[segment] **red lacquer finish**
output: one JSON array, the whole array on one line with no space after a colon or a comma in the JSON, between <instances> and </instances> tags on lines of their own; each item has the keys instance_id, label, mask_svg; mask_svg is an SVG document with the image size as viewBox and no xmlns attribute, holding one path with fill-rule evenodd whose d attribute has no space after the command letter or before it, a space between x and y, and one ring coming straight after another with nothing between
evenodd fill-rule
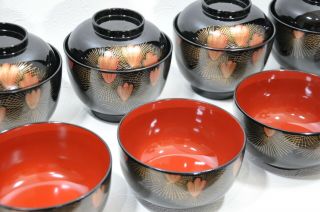
<instances>
[{"instance_id":1,"label":"red lacquer finish","mask_svg":"<svg viewBox=\"0 0 320 212\"><path fill-rule=\"evenodd\" d=\"M191 100L176 99L158 101L141 106L127 115L120 125L119 130L119 141L121 146L127 153L140 162L157 169L173 172L191 173L211 170L226 164L236 157L244 149L245 135L239 123L229 114L223 110L215 106L209 104Z\"/></svg>"},{"instance_id":2,"label":"red lacquer finish","mask_svg":"<svg viewBox=\"0 0 320 212\"><path fill-rule=\"evenodd\" d=\"M237 88L235 97L237 103L241 110L253 119L267 126L281 130L297 133L320 133L320 77L310 74L294 71L266 71L254 75L244 80Z\"/></svg>"},{"instance_id":3,"label":"red lacquer finish","mask_svg":"<svg viewBox=\"0 0 320 212\"><path fill-rule=\"evenodd\" d=\"M0 135L0 205L16 208L27 208L34 209L51 207L64 204L72 201L84 196L95 189L101 183L108 173L111 165L111 157L108 149L102 140L94 134L82 128L67 124L49 123L35 124L14 129Z\"/></svg>"}]
</instances>

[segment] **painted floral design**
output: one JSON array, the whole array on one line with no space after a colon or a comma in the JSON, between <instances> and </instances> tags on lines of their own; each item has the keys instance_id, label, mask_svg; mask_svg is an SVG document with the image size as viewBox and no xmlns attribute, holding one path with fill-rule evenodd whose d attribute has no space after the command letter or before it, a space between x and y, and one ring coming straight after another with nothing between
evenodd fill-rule
<instances>
[{"instance_id":1,"label":"painted floral design","mask_svg":"<svg viewBox=\"0 0 320 212\"><path fill-rule=\"evenodd\" d=\"M154 69L154 70L150 72L150 82L152 86L156 86L157 83L160 77L161 73L161 72L160 68L158 68Z\"/></svg>"},{"instance_id":2,"label":"painted floral design","mask_svg":"<svg viewBox=\"0 0 320 212\"><path fill-rule=\"evenodd\" d=\"M98 59L98 66L100 69L112 71L113 70L117 70L118 68L119 63L119 59L113 55L114 54L110 51L106 51L104 54L104 56L100 56ZM102 73L102 76L105 82L109 84L113 82L116 79L117 75L115 74L106 73Z\"/></svg>"},{"instance_id":3,"label":"painted floral design","mask_svg":"<svg viewBox=\"0 0 320 212\"><path fill-rule=\"evenodd\" d=\"M155 54L151 52L148 52L146 55L145 61L144 59L143 62L143 66L146 67L150 66L158 62L158 56Z\"/></svg>"},{"instance_id":4,"label":"painted floral design","mask_svg":"<svg viewBox=\"0 0 320 212\"><path fill-rule=\"evenodd\" d=\"M207 183L207 181L205 180L200 179L202 178L196 178L193 183L192 181L188 182L187 187L189 192L191 196L195 198L199 196L204 189Z\"/></svg>"},{"instance_id":5,"label":"painted floral design","mask_svg":"<svg viewBox=\"0 0 320 212\"><path fill-rule=\"evenodd\" d=\"M302 39L305 35L305 33L301 31L297 30L293 30L293 35L295 39Z\"/></svg>"},{"instance_id":6,"label":"painted floral design","mask_svg":"<svg viewBox=\"0 0 320 212\"><path fill-rule=\"evenodd\" d=\"M248 42L250 37L250 31L249 27L242 25L236 25L238 26L231 27L230 30L231 34L233 37L236 44L240 47L244 47L248 46Z\"/></svg>"},{"instance_id":7,"label":"painted floral design","mask_svg":"<svg viewBox=\"0 0 320 212\"><path fill-rule=\"evenodd\" d=\"M227 47L228 43L228 37L219 30L214 30L216 31L211 31L208 37L207 42L208 46L212 48L220 48L222 49ZM209 55L212 60L216 60L224 53L221 51L209 51Z\"/></svg>"},{"instance_id":8,"label":"painted floral design","mask_svg":"<svg viewBox=\"0 0 320 212\"><path fill-rule=\"evenodd\" d=\"M38 77L36 76L32 76L32 74L30 73L26 73L23 77L23 79L19 82L19 86L20 88L24 88L32 86L38 83L39 81Z\"/></svg>"},{"instance_id":9,"label":"painted floral design","mask_svg":"<svg viewBox=\"0 0 320 212\"><path fill-rule=\"evenodd\" d=\"M141 62L143 58L142 51L140 46L127 46L122 48L122 53L125 58L126 62L130 65L131 68L137 68L141 67Z\"/></svg>"},{"instance_id":10,"label":"painted floral design","mask_svg":"<svg viewBox=\"0 0 320 212\"><path fill-rule=\"evenodd\" d=\"M25 99L27 104L29 108L33 110L34 109L36 109L40 101L41 94L41 90L40 89L37 89L33 90L29 93L27 93Z\"/></svg>"},{"instance_id":11,"label":"painted floral design","mask_svg":"<svg viewBox=\"0 0 320 212\"><path fill-rule=\"evenodd\" d=\"M252 38L249 43L249 46L255 46L260 44L263 43L264 39L264 36L263 35L259 33L255 33L252 37Z\"/></svg>"},{"instance_id":12,"label":"painted floral design","mask_svg":"<svg viewBox=\"0 0 320 212\"><path fill-rule=\"evenodd\" d=\"M265 49L266 48L261 48L257 50L253 53L252 58L252 60L253 64L257 64L260 60L263 55L264 55Z\"/></svg>"},{"instance_id":13,"label":"painted floral design","mask_svg":"<svg viewBox=\"0 0 320 212\"><path fill-rule=\"evenodd\" d=\"M267 137L271 137L275 135L276 131L272 129L265 127L264 128L264 132Z\"/></svg>"},{"instance_id":14,"label":"painted floral design","mask_svg":"<svg viewBox=\"0 0 320 212\"><path fill-rule=\"evenodd\" d=\"M128 83L124 83L122 86L118 86L117 91L117 92L119 96L123 102L126 102L132 94L133 90L133 85Z\"/></svg>"},{"instance_id":15,"label":"painted floral design","mask_svg":"<svg viewBox=\"0 0 320 212\"><path fill-rule=\"evenodd\" d=\"M6 115L6 108L2 107L0 107L0 122L1 124L4 120Z\"/></svg>"},{"instance_id":16,"label":"painted floral design","mask_svg":"<svg viewBox=\"0 0 320 212\"><path fill-rule=\"evenodd\" d=\"M166 180L167 180L169 184L174 184L180 181L182 177L181 175L166 174L165 173Z\"/></svg>"},{"instance_id":17,"label":"painted floral design","mask_svg":"<svg viewBox=\"0 0 320 212\"><path fill-rule=\"evenodd\" d=\"M220 65L220 69L224 78L227 79L231 77L231 76L234 72L236 68L237 64L234 62L229 60L228 62L223 63Z\"/></svg>"},{"instance_id":18,"label":"painted floral design","mask_svg":"<svg viewBox=\"0 0 320 212\"><path fill-rule=\"evenodd\" d=\"M243 159L239 158L234 162L233 169L233 175L236 177L238 174L242 164L242 160Z\"/></svg>"},{"instance_id":19,"label":"painted floral design","mask_svg":"<svg viewBox=\"0 0 320 212\"><path fill-rule=\"evenodd\" d=\"M101 205L104 199L105 193L104 194L105 187L104 185L96 191L92 196L92 203L94 207L95 208L99 208Z\"/></svg>"},{"instance_id":20,"label":"painted floral design","mask_svg":"<svg viewBox=\"0 0 320 212\"><path fill-rule=\"evenodd\" d=\"M0 84L7 90L12 90L17 88L17 82L16 84L19 74L19 69L16 65L12 65L7 63L0 65Z\"/></svg>"}]
</instances>

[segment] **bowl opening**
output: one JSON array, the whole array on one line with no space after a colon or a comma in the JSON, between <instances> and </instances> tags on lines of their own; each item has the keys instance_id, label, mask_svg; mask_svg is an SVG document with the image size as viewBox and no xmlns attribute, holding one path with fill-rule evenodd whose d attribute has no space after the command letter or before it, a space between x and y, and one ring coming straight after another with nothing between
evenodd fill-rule
<instances>
[{"instance_id":1,"label":"bowl opening","mask_svg":"<svg viewBox=\"0 0 320 212\"><path fill-rule=\"evenodd\" d=\"M266 71L254 75L242 81L236 90L235 98L238 107L248 116L254 120L268 127L293 133L320 133L320 115L319 111L320 105L320 77L310 74L294 71Z\"/></svg>"},{"instance_id":2,"label":"bowl opening","mask_svg":"<svg viewBox=\"0 0 320 212\"><path fill-rule=\"evenodd\" d=\"M26 30L19 26L14 24L6 23L0 23L0 58L15 54L25 49L27 45L27 34Z\"/></svg>"},{"instance_id":3,"label":"bowl opening","mask_svg":"<svg viewBox=\"0 0 320 212\"><path fill-rule=\"evenodd\" d=\"M242 18L248 15L250 11L251 5L251 1L249 0L237 0L233 1L227 0L202 0L202 7L205 13L205 14L219 18L226 19L237 19Z\"/></svg>"},{"instance_id":4,"label":"bowl opening","mask_svg":"<svg viewBox=\"0 0 320 212\"><path fill-rule=\"evenodd\" d=\"M100 11L95 14L93 18L93 25L96 32L99 35L113 39L131 39L140 35L144 28L144 20L143 16L136 12L131 10L125 9L114 8L112 9L108 9Z\"/></svg>"},{"instance_id":5,"label":"bowl opening","mask_svg":"<svg viewBox=\"0 0 320 212\"><path fill-rule=\"evenodd\" d=\"M106 177L111 167L111 156L103 141L99 137L88 131L76 126L65 124L42 123L44 124L35 124L14 129L0 135L0 205L11 208L18 208L39 209L62 206L85 196L94 190Z\"/></svg>"},{"instance_id":6,"label":"bowl opening","mask_svg":"<svg viewBox=\"0 0 320 212\"><path fill-rule=\"evenodd\" d=\"M168 172L183 173L195 173L209 171L216 169L227 164L239 155L244 147L245 139L245 135L240 125L230 114L219 108L209 104L190 100L175 99L171 100L163 100L147 104L136 109L131 112L124 118L119 127L119 142L123 150L137 161L151 168Z\"/></svg>"}]
</instances>

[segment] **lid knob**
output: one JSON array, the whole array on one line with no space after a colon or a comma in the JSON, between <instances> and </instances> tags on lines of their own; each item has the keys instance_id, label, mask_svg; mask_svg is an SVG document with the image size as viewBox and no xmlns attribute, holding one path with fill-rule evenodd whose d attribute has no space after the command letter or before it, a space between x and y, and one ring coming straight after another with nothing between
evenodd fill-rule
<instances>
[{"instance_id":1,"label":"lid knob","mask_svg":"<svg viewBox=\"0 0 320 212\"><path fill-rule=\"evenodd\" d=\"M209 16L221 19L228 19L232 20L236 19L240 19L247 16L250 12L251 6L251 1L249 0L202 0L202 7L205 14Z\"/></svg>"},{"instance_id":2,"label":"lid knob","mask_svg":"<svg viewBox=\"0 0 320 212\"><path fill-rule=\"evenodd\" d=\"M25 49L27 45L27 31L23 28L17 25L9 23L0 23L0 57L5 57L13 55L19 53Z\"/></svg>"},{"instance_id":3,"label":"lid knob","mask_svg":"<svg viewBox=\"0 0 320 212\"><path fill-rule=\"evenodd\" d=\"M131 39L139 36L143 32L144 26L144 20L143 16L136 12L128 9L112 8L114 9L108 9L97 12L93 17L93 25L95 32L101 37L121 40Z\"/></svg>"}]
</instances>

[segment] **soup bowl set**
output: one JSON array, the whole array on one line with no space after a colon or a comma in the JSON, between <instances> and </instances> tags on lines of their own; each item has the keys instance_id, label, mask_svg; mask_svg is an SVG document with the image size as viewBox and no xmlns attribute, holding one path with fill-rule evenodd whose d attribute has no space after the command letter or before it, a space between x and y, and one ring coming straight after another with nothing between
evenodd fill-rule
<instances>
[{"instance_id":1,"label":"soup bowl set","mask_svg":"<svg viewBox=\"0 0 320 212\"><path fill-rule=\"evenodd\" d=\"M120 164L124 177L138 199L164 208L179 209L193 208L212 204L223 197L234 183L240 170L246 149L264 163L277 169L296 170L320 166L320 77L316 74L320 73L319 11L320 3L316 0L274 0L269 9L270 19L249 0L198 0L188 6L176 16L173 22L175 54L179 69L196 93L211 99L226 99L234 96L236 118L222 109L211 104L189 99L169 99L157 100L165 85L170 69L173 47L169 37L140 14L129 9L115 8L101 10L80 24L66 37L63 45L66 57L69 78L77 95L95 117L108 122L120 122L118 128L118 141L120 148ZM57 50L49 44L17 25L8 23L0 23L0 211L54 211L101 212L107 202L111 181L112 155L103 139L86 129L66 123L48 122L56 107L60 91L62 72L62 59ZM284 70L263 71L271 51Z\"/></svg>"}]
</instances>

